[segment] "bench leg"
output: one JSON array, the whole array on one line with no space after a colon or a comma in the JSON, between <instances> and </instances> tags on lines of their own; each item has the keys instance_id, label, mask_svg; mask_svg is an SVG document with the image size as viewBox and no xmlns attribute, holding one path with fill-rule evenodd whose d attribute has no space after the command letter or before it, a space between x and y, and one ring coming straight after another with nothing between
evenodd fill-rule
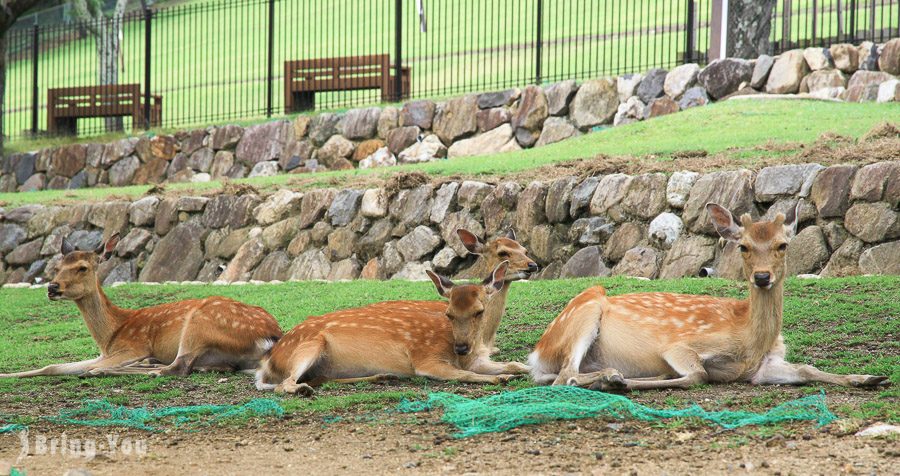
<instances>
[{"instance_id":1,"label":"bench leg","mask_svg":"<svg viewBox=\"0 0 900 476\"><path fill-rule=\"evenodd\" d=\"M77 118L54 118L54 126L51 130L55 135L64 136L77 136Z\"/></svg>"},{"instance_id":2,"label":"bench leg","mask_svg":"<svg viewBox=\"0 0 900 476\"><path fill-rule=\"evenodd\" d=\"M315 92L292 92L292 104L291 102L289 113L294 113L314 110L315 106Z\"/></svg>"}]
</instances>

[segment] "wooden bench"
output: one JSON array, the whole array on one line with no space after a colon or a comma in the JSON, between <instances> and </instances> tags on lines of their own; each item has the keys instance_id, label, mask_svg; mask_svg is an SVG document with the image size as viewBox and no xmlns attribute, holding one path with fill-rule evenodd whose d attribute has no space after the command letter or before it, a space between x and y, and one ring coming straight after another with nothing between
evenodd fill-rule
<instances>
[{"instance_id":1,"label":"wooden bench","mask_svg":"<svg viewBox=\"0 0 900 476\"><path fill-rule=\"evenodd\" d=\"M396 77L388 55L371 55L365 56L328 58L289 61L285 62L285 112L290 113L311 110L315 108L315 93L319 92L381 89L381 101L386 102L398 101L409 97L411 73L409 66L402 68L402 98L396 98Z\"/></svg>"},{"instance_id":2,"label":"wooden bench","mask_svg":"<svg viewBox=\"0 0 900 476\"><path fill-rule=\"evenodd\" d=\"M81 118L112 117L131 117L133 130L143 126L145 122L143 97L139 84L121 84L80 87L58 88L48 89L48 130L49 134L77 135L77 120ZM150 127L160 126L162 122L162 96L153 95L150 110Z\"/></svg>"}]
</instances>

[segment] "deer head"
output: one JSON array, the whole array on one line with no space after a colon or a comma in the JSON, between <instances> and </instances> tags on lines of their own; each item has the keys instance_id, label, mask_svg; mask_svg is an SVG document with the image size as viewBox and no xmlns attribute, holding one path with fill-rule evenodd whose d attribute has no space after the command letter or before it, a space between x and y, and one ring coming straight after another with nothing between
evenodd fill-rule
<instances>
[{"instance_id":1,"label":"deer head","mask_svg":"<svg viewBox=\"0 0 900 476\"><path fill-rule=\"evenodd\" d=\"M779 212L772 221L758 222L754 223L749 214L741 215L739 226L730 211L719 205L710 202L706 206L716 230L724 239L735 242L740 250L743 262L743 274L754 287L767 290L782 282L785 276L785 260L788 244L796 233L800 203L786 215Z\"/></svg>"},{"instance_id":2,"label":"deer head","mask_svg":"<svg viewBox=\"0 0 900 476\"><path fill-rule=\"evenodd\" d=\"M99 285L96 273L98 265L102 262L111 258L119 240L119 235L115 234L108 240L93 251L78 251L69 243L67 239L63 239L61 251L64 256L60 264L56 275L49 285L47 293L50 300L78 300L97 292Z\"/></svg>"},{"instance_id":3,"label":"deer head","mask_svg":"<svg viewBox=\"0 0 900 476\"><path fill-rule=\"evenodd\" d=\"M465 229L458 229L457 233L463 244L469 252L484 258L487 269L494 269L503 262L508 262L509 273L505 276L508 282L519 279L525 279L539 270L538 265L527 254L527 250L517 242L515 232L511 229L504 235L491 240L484 245L477 236Z\"/></svg>"},{"instance_id":4,"label":"deer head","mask_svg":"<svg viewBox=\"0 0 900 476\"><path fill-rule=\"evenodd\" d=\"M457 355L464 356L472 352L476 344L481 341L481 324L487 302L503 288L507 271L509 267L508 262L503 262L495 268L491 274L480 284L455 285L450 279L436 274L430 271L425 271L436 287L439 294L449 300L446 316L451 321L454 343L454 351Z\"/></svg>"}]
</instances>

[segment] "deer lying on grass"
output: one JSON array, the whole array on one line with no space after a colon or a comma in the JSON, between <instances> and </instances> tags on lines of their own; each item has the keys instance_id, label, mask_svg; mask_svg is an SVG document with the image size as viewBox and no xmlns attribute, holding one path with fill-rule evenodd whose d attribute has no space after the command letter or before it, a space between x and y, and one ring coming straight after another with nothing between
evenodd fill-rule
<instances>
[{"instance_id":1,"label":"deer lying on grass","mask_svg":"<svg viewBox=\"0 0 900 476\"><path fill-rule=\"evenodd\" d=\"M439 294L450 301L403 301L385 302L309 318L286 334L263 360L257 375L257 389L312 395L312 387L328 381L347 383L382 380L400 377L423 376L438 380L455 380L474 383L498 383L529 371L527 366L518 362L500 363L491 361L489 343L493 343L495 333L504 310L510 280L524 277L538 268L521 246L509 237L499 238L483 246L469 231L459 230L459 235L468 249L481 255L484 262L489 263L502 257L507 259L497 265L488 278L479 284L455 285L447 278L427 272Z\"/></svg>"},{"instance_id":2,"label":"deer lying on grass","mask_svg":"<svg viewBox=\"0 0 900 476\"><path fill-rule=\"evenodd\" d=\"M737 243L743 258L743 273L750 283L750 298L746 300L662 293L644 293L607 297L603 287L593 287L576 296L550 325L529 357L534 379L541 384L590 386L594 388L639 390L675 387L684 388L707 382L749 381L753 384L799 384L822 382L846 386L867 387L887 384L887 377L866 375L840 375L823 372L809 365L792 364L785 361L785 347L782 336L783 286L787 245L797 228L797 208L787 215L778 214L773 221L753 223L749 214L741 216L741 226L736 223L730 211L716 204L708 204L707 209L718 233L725 239Z\"/></svg>"},{"instance_id":3,"label":"deer lying on grass","mask_svg":"<svg viewBox=\"0 0 900 476\"><path fill-rule=\"evenodd\" d=\"M119 240L117 234L93 252L77 251L64 239L62 246L63 259L59 271L48 287L48 297L52 300L72 300L77 305L94 340L100 349L100 356L86 361L50 365L37 370L1 375L0 377L24 377L62 375L116 375L141 373L155 375L187 375L195 369L203 371L214 370L230 371L255 369L261 357L282 335L279 325L265 310L222 297L183 301L134 310L121 309L111 303L101 288L96 272L99 263L110 258ZM156 365L137 365L144 360L156 361Z\"/></svg>"}]
</instances>

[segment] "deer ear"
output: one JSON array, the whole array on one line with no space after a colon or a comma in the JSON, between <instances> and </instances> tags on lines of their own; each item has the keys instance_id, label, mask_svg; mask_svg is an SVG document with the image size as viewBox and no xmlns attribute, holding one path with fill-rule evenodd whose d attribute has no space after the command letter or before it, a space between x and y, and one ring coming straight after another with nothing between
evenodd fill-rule
<instances>
[{"instance_id":1,"label":"deer ear","mask_svg":"<svg viewBox=\"0 0 900 476\"><path fill-rule=\"evenodd\" d=\"M458 229L457 234L465 247L469 252L477 255L482 253L483 249L483 245L477 236L465 229Z\"/></svg>"},{"instance_id":2,"label":"deer ear","mask_svg":"<svg viewBox=\"0 0 900 476\"><path fill-rule=\"evenodd\" d=\"M799 222L800 208L802 204L802 200L798 200L796 206L788 210L785 216L784 223L783 221L784 232L786 236L790 241L796 234Z\"/></svg>"},{"instance_id":3,"label":"deer ear","mask_svg":"<svg viewBox=\"0 0 900 476\"><path fill-rule=\"evenodd\" d=\"M111 258L120 239L120 235L116 233L111 237L103 244L96 249L95 252L100 258L100 261L105 261Z\"/></svg>"},{"instance_id":4,"label":"deer ear","mask_svg":"<svg viewBox=\"0 0 900 476\"><path fill-rule=\"evenodd\" d=\"M509 228L507 231L505 236L509 239L514 241L518 241L516 235L516 234L513 228Z\"/></svg>"},{"instance_id":5,"label":"deer ear","mask_svg":"<svg viewBox=\"0 0 900 476\"><path fill-rule=\"evenodd\" d=\"M505 278L509 265L509 261L502 261L493 271L491 275L485 280L484 285L488 287L488 291L492 293L493 292L500 291L503 287L505 283Z\"/></svg>"},{"instance_id":6,"label":"deer ear","mask_svg":"<svg viewBox=\"0 0 900 476\"><path fill-rule=\"evenodd\" d=\"M735 221L732 213L724 207L714 203L707 203L706 208L717 232L723 238L730 241L736 241L740 240L743 230Z\"/></svg>"},{"instance_id":7,"label":"deer ear","mask_svg":"<svg viewBox=\"0 0 900 476\"><path fill-rule=\"evenodd\" d=\"M434 284L437 290L439 295L449 298L450 291L454 287L454 283L448 278L439 275L429 270L426 270L426 273L431 280Z\"/></svg>"},{"instance_id":8,"label":"deer ear","mask_svg":"<svg viewBox=\"0 0 900 476\"><path fill-rule=\"evenodd\" d=\"M65 238L64 237L61 246L61 252L64 256L67 255L72 252L75 251L75 247Z\"/></svg>"}]
</instances>

